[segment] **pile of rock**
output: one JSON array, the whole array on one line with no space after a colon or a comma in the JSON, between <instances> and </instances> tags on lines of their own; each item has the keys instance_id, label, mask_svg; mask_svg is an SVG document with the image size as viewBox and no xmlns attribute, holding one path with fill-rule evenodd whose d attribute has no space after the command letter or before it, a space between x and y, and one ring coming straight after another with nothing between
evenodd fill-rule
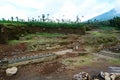
<instances>
[{"instance_id":1,"label":"pile of rock","mask_svg":"<svg viewBox=\"0 0 120 80\"><path fill-rule=\"evenodd\" d=\"M110 73L106 72L102 72L101 71L100 76L106 80L116 80L117 77L120 76L120 74L116 73Z\"/></svg>"},{"instance_id":2,"label":"pile of rock","mask_svg":"<svg viewBox=\"0 0 120 80\"><path fill-rule=\"evenodd\" d=\"M17 67L14 67L6 69L6 74L7 76L11 76L17 73L18 69Z\"/></svg>"},{"instance_id":3,"label":"pile of rock","mask_svg":"<svg viewBox=\"0 0 120 80\"><path fill-rule=\"evenodd\" d=\"M120 80L120 73L112 73L104 72L100 72L100 76L96 76L96 78L94 77L95 78L91 78L89 74L85 72L81 72L79 73L74 75L72 79L73 80Z\"/></svg>"},{"instance_id":4,"label":"pile of rock","mask_svg":"<svg viewBox=\"0 0 120 80\"><path fill-rule=\"evenodd\" d=\"M80 73L74 75L72 79L73 80L90 80L90 75L88 73L84 72L80 72Z\"/></svg>"}]
</instances>

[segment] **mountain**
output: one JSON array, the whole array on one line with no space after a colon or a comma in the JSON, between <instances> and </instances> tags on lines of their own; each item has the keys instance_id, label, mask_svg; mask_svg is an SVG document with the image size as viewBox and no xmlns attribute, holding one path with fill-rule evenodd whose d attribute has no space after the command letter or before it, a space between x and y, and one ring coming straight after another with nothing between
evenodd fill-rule
<instances>
[{"instance_id":1,"label":"mountain","mask_svg":"<svg viewBox=\"0 0 120 80\"><path fill-rule=\"evenodd\" d=\"M112 19L113 17L118 16L120 17L120 13L119 13L114 9L111 10L107 12L97 16L91 19L90 20L94 21L95 19L101 21Z\"/></svg>"}]
</instances>

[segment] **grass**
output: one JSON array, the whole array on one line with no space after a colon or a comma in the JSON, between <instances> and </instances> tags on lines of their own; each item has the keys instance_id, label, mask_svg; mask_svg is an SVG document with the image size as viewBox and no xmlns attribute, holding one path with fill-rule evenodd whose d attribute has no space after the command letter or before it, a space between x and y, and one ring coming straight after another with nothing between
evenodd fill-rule
<instances>
[{"instance_id":1,"label":"grass","mask_svg":"<svg viewBox=\"0 0 120 80\"><path fill-rule=\"evenodd\" d=\"M90 65L93 61L93 59L94 57L90 55L86 55L84 56L80 56L72 58L67 58L62 60L62 63L70 67L76 67Z\"/></svg>"},{"instance_id":2,"label":"grass","mask_svg":"<svg viewBox=\"0 0 120 80\"><path fill-rule=\"evenodd\" d=\"M19 43L18 40L9 40L7 43L11 45L18 44Z\"/></svg>"},{"instance_id":3,"label":"grass","mask_svg":"<svg viewBox=\"0 0 120 80\"><path fill-rule=\"evenodd\" d=\"M40 35L44 37L59 37L66 36L64 34L56 33L38 33L35 35Z\"/></svg>"},{"instance_id":4,"label":"grass","mask_svg":"<svg viewBox=\"0 0 120 80\"><path fill-rule=\"evenodd\" d=\"M8 41L8 44L15 45L21 43L25 43L27 47L26 51L32 51L43 50L47 49L58 48L58 46L59 46L63 43L67 43L67 40L65 39L57 38L59 37L66 36L64 34L54 33L55 34L47 33L38 33L34 34L29 34L24 36L24 35L19 38L21 39L17 40L12 40Z\"/></svg>"},{"instance_id":5,"label":"grass","mask_svg":"<svg viewBox=\"0 0 120 80\"><path fill-rule=\"evenodd\" d=\"M55 37L59 37L66 36L64 34L56 33L38 33L34 34L28 34L24 36L20 37L25 39L28 40L33 39L35 37L51 37L51 38Z\"/></svg>"},{"instance_id":6,"label":"grass","mask_svg":"<svg viewBox=\"0 0 120 80\"><path fill-rule=\"evenodd\" d=\"M108 26L104 26L102 27L98 27L102 30L108 30L109 31L118 29L115 27Z\"/></svg>"},{"instance_id":7,"label":"grass","mask_svg":"<svg viewBox=\"0 0 120 80\"><path fill-rule=\"evenodd\" d=\"M88 35L84 36L85 43L91 45L97 45L104 44L102 45L106 44L104 45L108 44L112 44L113 42L113 44L118 42L117 35L113 33L111 34L112 33L103 32L93 31L95 32L91 32L90 35Z\"/></svg>"},{"instance_id":8,"label":"grass","mask_svg":"<svg viewBox=\"0 0 120 80\"><path fill-rule=\"evenodd\" d=\"M53 33L35 33L37 34L32 34L22 35L19 40L12 40L8 41L8 44L12 44L23 43L28 43L37 42L41 43L50 42L58 42L60 41L54 38L65 36L64 34L56 33L51 34Z\"/></svg>"},{"instance_id":9,"label":"grass","mask_svg":"<svg viewBox=\"0 0 120 80\"><path fill-rule=\"evenodd\" d=\"M86 49L87 47L89 51L93 52L97 52L103 49L116 44L120 42L118 38L119 37L118 33L115 33L103 31L88 31L86 35L82 36L84 43L85 46L87 46Z\"/></svg>"},{"instance_id":10,"label":"grass","mask_svg":"<svg viewBox=\"0 0 120 80\"><path fill-rule=\"evenodd\" d=\"M120 64L120 59L111 59L108 61L112 64Z\"/></svg>"}]
</instances>

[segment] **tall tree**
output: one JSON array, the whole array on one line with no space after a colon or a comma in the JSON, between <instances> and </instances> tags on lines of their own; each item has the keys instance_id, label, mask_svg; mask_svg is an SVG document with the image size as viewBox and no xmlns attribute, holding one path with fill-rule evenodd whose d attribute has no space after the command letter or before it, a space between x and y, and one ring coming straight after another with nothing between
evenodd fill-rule
<instances>
[{"instance_id":1,"label":"tall tree","mask_svg":"<svg viewBox=\"0 0 120 80\"><path fill-rule=\"evenodd\" d=\"M30 22L29 16L28 18L28 22Z\"/></svg>"},{"instance_id":2,"label":"tall tree","mask_svg":"<svg viewBox=\"0 0 120 80\"><path fill-rule=\"evenodd\" d=\"M40 16L38 16L38 21L40 21Z\"/></svg>"},{"instance_id":3,"label":"tall tree","mask_svg":"<svg viewBox=\"0 0 120 80\"><path fill-rule=\"evenodd\" d=\"M36 21L34 20L36 19L32 18L32 22Z\"/></svg>"},{"instance_id":4,"label":"tall tree","mask_svg":"<svg viewBox=\"0 0 120 80\"><path fill-rule=\"evenodd\" d=\"M15 18L11 17L11 21L15 20L13 19Z\"/></svg>"},{"instance_id":5,"label":"tall tree","mask_svg":"<svg viewBox=\"0 0 120 80\"><path fill-rule=\"evenodd\" d=\"M2 18L2 21L5 21L5 18Z\"/></svg>"},{"instance_id":6,"label":"tall tree","mask_svg":"<svg viewBox=\"0 0 120 80\"><path fill-rule=\"evenodd\" d=\"M42 21L45 22L45 14L42 14Z\"/></svg>"},{"instance_id":7,"label":"tall tree","mask_svg":"<svg viewBox=\"0 0 120 80\"><path fill-rule=\"evenodd\" d=\"M17 23L19 20L18 16L17 15L16 17Z\"/></svg>"},{"instance_id":8,"label":"tall tree","mask_svg":"<svg viewBox=\"0 0 120 80\"><path fill-rule=\"evenodd\" d=\"M78 21L80 20L78 14L76 17L76 22L80 22Z\"/></svg>"},{"instance_id":9,"label":"tall tree","mask_svg":"<svg viewBox=\"0 0 120 80\"><path fill-rule=\"evenodd\" d=\"M47 21L49 21L49 18L50 14L47 14Z\"/></svg>"}]
</instances>

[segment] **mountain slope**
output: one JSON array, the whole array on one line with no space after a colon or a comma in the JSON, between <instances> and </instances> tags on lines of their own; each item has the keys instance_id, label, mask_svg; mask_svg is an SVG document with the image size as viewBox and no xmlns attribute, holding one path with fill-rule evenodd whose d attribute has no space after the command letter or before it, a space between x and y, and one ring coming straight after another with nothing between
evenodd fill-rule
<instances>
[{"instance_id":1,"label":"mountain slope","mask_svg":"<svg viewBox=\"0 0 120 80\"><path fill-rule=\"evenodd\" d=\"M116 13L118 12L114 9L111 10L107 12L97 16L91 19L90 20L94 21L95 19L101 21L112 19L113 17L118 16L120 17L120 13Z\"/></svg>"}]
</instances>

